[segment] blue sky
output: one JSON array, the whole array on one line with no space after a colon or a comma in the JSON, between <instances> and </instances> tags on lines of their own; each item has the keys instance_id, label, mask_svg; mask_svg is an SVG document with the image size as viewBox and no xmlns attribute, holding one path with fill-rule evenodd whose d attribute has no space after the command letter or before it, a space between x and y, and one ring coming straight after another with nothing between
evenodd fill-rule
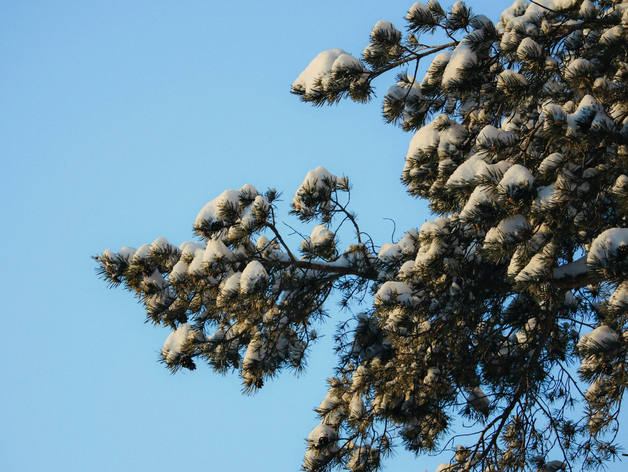
<instances>
[{"instance_id":1,"label":"blue sky","mask_svg":"<svg viewBox=\"0 0 628 472\"><path fill-rule=\"evenodd\" d=\"M311 355L307 373L298 379L287 372L252 397L243 396L237 376L220 377L202 365L195 372L172 375L156 360L169 331L144 324L144 312L127 291L110 289L95 276L93 254L127 245L138 247L163 235L175 245L192 238L191 227L198 210L224 190L251 183L261 190L275 186L288 200L309 170L322 165L335 174L348 174L354 185L352 198L362 226L378 243L390 242L395 220L397 235L431 218L425 204L407 196L399 180L410 136L382 122L379 106L393 76L379 80L379 97L367 106L346 102L332 108L311 108L289 93L291 83L320 51L338 47L358 56L367 43L370 30L378 20L390 20L401 29L403 16L413 2L299 1L253 2L167 1L33 2L1 2L0 35L0 153L1 157L0 212L5 225L0 233L3 301L2 319L4 361L0 365L3 386L0 392L0 471L81 471L278 470L299 470L305 447L305 437L317 423L313 409L326 395L325 379L332 373L331 334L341 315L330 305L331 321L321 330L326 335ZM399 453L388 469L434 469L442 460L416 461L408 454ZM482 12L494 20L510 2L498 1Z\"/></svg>"}]
</instances>

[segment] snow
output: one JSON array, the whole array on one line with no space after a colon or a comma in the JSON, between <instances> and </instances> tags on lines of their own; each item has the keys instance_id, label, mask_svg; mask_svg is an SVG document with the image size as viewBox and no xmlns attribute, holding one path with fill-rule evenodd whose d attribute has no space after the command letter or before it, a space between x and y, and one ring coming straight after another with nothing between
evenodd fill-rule
<instances>
[{"instance_id":1,"label":"snow","mask_svg":"<svg viewBox=\"0 0 628 472\"><path fill-rule=\"evenodd\" d=\"M253 185L249 184L245 184L240 188L238 192L240 196L249 200L255 198L259 193Z\"/></svg>"},{"instance_id":2,"label":"snow","mask_svg":"<svg viewBox=\"0 0 628 472\"><path fill-rule=\"evenodd\" d=\"M513 20L523 15L524 15L529 4L526 0L516 0L511 6L503 11L500 16L500 20L505 23Z\"/></svg>"},{"instance_id":3,"label":"snow","mask_svg":"<svg viewBox=\"0 0 628 472\"><path fill-rule=\"evenodd\" d=\"M522 74L508 70L504 70L498 75L497 80L497 88L501 90L505 90L507 92L508 88L513 85L517 87L522 87L528 85L526 77Z\"/></svg>"},{"instance_id":4,"label":"snow","mask_svg":"<svg viewBox=\"0 0 628 472\"><path fill-rule=\"evenodd\" d=\"M598 429L603 422L604 420L604 414L599 410L592 410L590 413L590 417L588 425L590 429ZM587 362L583 361L583 365Z\"/></svg>"},{"instance_id":5,"label":"snow","mask_svg":"<svg viewBox=\"0 0 628 472\"><path fill-rule=\"evenodd\" d=\"M303 252L307 252L314 251L318 248L334 247L335 243L335 233L331 231L324 225L317 225L313 230L309 238L301 242L301 247ZM341 265L346 264L347 260L342 259L335 261L336 265Z\"/></svg>"},{"instance_id":6,"label":"snow","mask_svg":"<svg viewBox=\"0 0 628 472\"><path fill-rule=\"evenodd\" d=\"M426 153L431 151L437 149L440 139L440 135L433 122L432 122L416 131L411 140L406 158L406 160L410 159L415 156L418 152L422 152Z\"/></svg>"},{"instance_id":7,"label":"snow","mask_svg":"<svg viewBox=\"0 0 628 472\"><path fill-rule=\"evenodd\" d=\"M193 257L197 250L206 248L206 243L192 242L188 241L181 244L179 248L181 252L181 257Z\"/></svg>"},{"instance_id":8,"label":"snow","mask_svg":"<svg viewBox=\"0 0 628 472\"><path fill-rule=\"evenodd\" d=\"M181 357L183 348L185 344L195 340L200 340L203 336L195 330L190 324L183 324L174 331L170 333L165 342L161 351L162 356L163 356L168 364L171 364L175 362Z\"/></svg>"},{"instance_id":9,"label":"snow","mask_svg":"<svg viewBox=\"0 0 628 472\"><path fill-rule=\"evenodd\" d=\"M257 240L256 243L256 248L261 251L272 248L272 243L266 236L262 235L260 235Z\"/></svg>"},{"instance_id":10,"label":"snow","mask_svg":"<svg viewBox=\"0 0 628 472\"><path fill-rule=\"evenodd\" d=\"M358 419L362 417L366 411L361 393L355 393L353 396L349 405L350 419Z\"/></svg>"},{"instance_id":11,"label":"snow","mask_svg":"<svg viewBox=\"0 0 628 472\"><path fill-rule=\"evenodd\" d=\"M291 204L297 211L302 212L313 211L313 209L308 207L304 202L304 198L328 198L332 190L336 189L337 185L341 187L346 185L346 178L333 175L328 170L321 166L306 173L305 179L295 193L294 197Z\"/></svg>"},{"instance_id":12,"label":"snow","mask_svg":"<svg viewBox=\"0 0 628 472\"><path fill-rule=\"evenodd\" d=\"M415 241L419 235L419 231L417 231L415 227L406 232L402 238L397 244L401 250L405 254L413 254L416 250L415 245Z\"/></svg>"},{"instance_id":13,"label":"snow","mask_svg":"<svg viewBox=\"0 0 628 472\"><path fill-rule=\"evenodd\" d=\"M315 246L323 245L334 239L335 234L331 231L324 225L317 225L313 230L310 236L310 243Z\"/></svg>"},{"instance_id":14,"label":"snow","mask_svg":"<svg viewBox=\"0 0 628 472\"><path fill-rule=\"evenodd\" d=\"M492 20L486 16L482 14L476 14L471 16L470 26L476 30L480 30L493 29L495 26Z\"/></svg>"},{"instance_id":15,"label":"snow","mask_svg":"<svg viewBox=\"0 0 628 472\"><path fill-rule=\"evenodd\" d=\"M439 217L432 221L426 221L421 227L419 233L419 237L423 240L430 239L441 236L441 235L448 234L447 225L450 221L448 217Z\"/></svg>"},{"instance_id":16,"label":"snow","mask_svg":"<svg viewBox=\"0 0 628 472\"><path fill-rule=\"evenodd\" d=\"M347 53L341 49L333 49L324 51L317 55L295 81L292 86L295 89L301 89L307 94L314 92L315 83L316 79L324 77L331 71L334 61L340 56Z\"/></svg>"},{"instance_id":17,"label":"snow","mask_svg":"<svg viewBox=\"0 0 628 472\"><path fill-rule=\"evenodd\" d=\"M209 342L216 343L220 343L225 337L225 333L224 329L220 328L219 329L215 331L212 335L208 336L206 340Z\"/></svg>"},{"instance_id":18,"label":"snow","mask_svg":"<svg viewBox=\"0 0 628 472\"><path fill-rule=\"evenodd\" d=\"M241 293L246 294L255 290L262 283L268 280L268 275L263 265L258 261L255 260L248 263L246 267L242 272L240 282L240 289Z\"/></svg>"},{"instance_id":19,"label":"snow","mask_svg":"<svg viewBox=\"0 0 628 472\"><path fill-rule=\"evenodd\" d=\"M317 55L306 68L297 78L292 85L293 90L308 95L321 91L317 83L320 79L322 87L325 88L331 77L332 71L350 67L361 67L360 61L341 49L333 49L324 51Z\"/></svg>"},{"instance_id":20,"label":"snow","mask_svg":"<svg viewBox=\"0 0 628 472\"><path fill-rule=\"evenodd\" d=\"M538 171L544 173L548 173L553 171L561 164L565 161L563 154L557 153L552 153L543 160L540 165Z\"/></svg>"},{"instance_id":21,"label":"snow","mask_svg":"<svg viewBox=\"0 0 628 472\"><path fill-rule=\"evenodd\" d=\"M101 256L109 259L113 259L116 257L116 253L115 253L110 249L106 249L101 255Z\"/></svg>"},{"instance_id":22,"label":"snow","mask_svg":"<svg viewBox=\"0 0 628 472\"><path fill-rule=\"evenodd\" d=\"M604 394L608 387L608 381L603 377L599 377L593 381L587 390L586 396L588 400L592 400L599 396Z\"/></svg>"},{"instance_id":23,"label":"snow","mask_svg":"<svg viewBox=\"0 0 628 472\"><path fill-rule=\"evenodd\" d=\"M628 229L624 228L613 228L605 231L598 236L592 243L587 258L587 263L590 265L600 264L604 267L609 267L608 256L612 257L616 256L617 250L621 247L628 245Z\"/></svg>"},{"instance_id":24,"label":"snow","mask_svg":"<svg viewBox=\"0 0 628 472\"><path fill-rule=\"evenodd\" d=\"M170 250L173 246L169 243L167 239L163 237L158 237L150 246L150 250L154 252L156 251L165 250Z\"/></svg>"},{"instance_id":25,"label":"snow","mask_svg":"<svg viewBox=\"0 0 628 472\"><path fill-rule=\"evenodd\" d=\"M542 52L541 48L531 37L527 37L522 40L517 49L516 53L519 60L524 60L528 58L541 56Z\"/></svg>"},{"instance_id":26,"label":"snow","mask_svg":"<svg viewBox=\"0 0 628 472\"><path fill-rule=\"evenodd\" d=\"M477 411L481 413L487 413L490 405L490 401L489 399L480 387L476 387L471 389L468 395L467 400L468 404Z\"/></svg>"},{"instance_id":27,"label":"snow","mask_svg":"<svg viewBox=\"0 0 628 472\"><path fill-rule=\"evenodd\" d=\"M628 282L622 282L613 292L610 297L608 303L609 307L617 309L624 309L628 307Z\"/></svg>"},{"instance_id":28,"label":"snow","mask_svg":"<svg viewBox=\"0 0 628 472\"><path fill-rule=\"evenodd\" d=\"M556 192L555 186L553 184L548 186L541 186L537 188L537 197L534 202L535 206L536 206L542 209L550 209L556 207L560 200L560 199Z\"/></svg>"},{"instance_id":29,"label":"snow","mask_svg":"<svg viewBox=\"0 0 628 472\"><path fill-rule=\"evenodd\" d=\"M565 307L572 308L577 308L578 306L578 300L574 297L572 292L568 290L565 294L563 304Z\"/></svg>"},{"instance_id":30,"label":"snow","mask_svg":"<svg viewBox=\"0 0 628 472\"><path fill-rule=\"evenodd\" d=\"M605 45L609 46L617 43L625 38L625 31L623 25L618 25L606 30L599 39L599 43Z\"/></svg>"},{"instance_id":31,"label":"snow","mask_svg":"<svg viewBox=\"0 0 628 472\"><path fill-rule=\"evenodd\" d=\"M540 227L537 228L533 236L528 243L528 250L534 252L539 251L544 244L549 240L550 240L553 233L553 229L546 223L542 223Z\"/></svg>"},{"instance_id":32,"label":"snow","mask_svg":"<svg viewBox=\"0 0 628 472\"><path fill-rule=\"evenodd\" d=\"M254 200L243 212L240 218L240 224L243 229L248 230L253 230L256 226L258 222L257 214L263 213L267 213L270 207L270 204L266 198L261 195L257 195Z\"/></svg>"},{"instance_id":33,"label":"snow","mask_svg":"<svg viewBox=\"0 0 628 472\"><path fill-rule=\"evenodd\" d=\"M588 16L594 13L595 11L595 4L590 0L584 0L581 5L579 12L581 16Z\"/></svg>"},{"instance_id":34,"label":"snow","mask_svg":"<svg viewBox=\"0 0 628 472\"><path fill-rule=\"evenodd\" d=\"M597 397L604 394L608 387L608 380L602 377L597 377L591 384L586 393L586 397L591 400L593 400Z\"/></svg>"},{"instance_id":35,"label":"snow","mask_svg":"<svg viewBox=\"0 0 628 472\"><path fill-rule=\"evenodd\" d=\"M442 69L445 64L448 64L451 59L452 53L445 51L435 55L428 69L427 70L421 85L427 86L432 85L437 85L440 80L439 76L438 71Z\"/></svg>"},{"instance_id":36,"label":"snow","mask_svg":"<svg viewBox=\"0 0 628 472\"><path fill-rule=\"evenodd\" d=\"M455 150L455 147L462 144L466 140L468 133L465 127L456 122L452 121L449 127L444 130L440 131L440 142L438 148L439 156L441 159L449 155L449 151Z\"/></svg>"},{"instance_id":37,"label":"snow","mask_svg":"<svg viewBox=\"0 0 628 472\"><path fill-rule=\"evenodd\" d=\"M400 241L394 244L387 243L382 246L378 254L378 258L385 263L391 263L404 257L411 257L416 251L414 241L418 236L419 234L415 228L406 233Z\"/></svg>"},{"instance_id":38,"label":"snow","mask_svg":"<svg viewBox=\"0 0 628 472\"><path fill-rule=\"evenodd\" d=\"M428 6L422 3L418 2L417 2L412 5L408 11L406 18L406 19L411 20L414 15L418 14L422 16L427 15L431 15L431 11L429 10Z\"/></svg>"},{"instance_id":39,"label":"snow","mask_svg":"<svg viewBox=\"0 0 628 472\"><path fill-rule=\"evenodd\" d=\"M374 260L374 255L368 251L364 253L365 247L358 245L350 245L345 250L341 256L336 260L327 264L333 267L364 267L369 264Z\"/></svg>"},{"instance_id":40,"label":"snow","mask_svg":"<svg viewBox=\"0 0 628 472\"><path fill-rule=\"evenodd\" d=\"M476 145L479 147L483 147L488 148L495 144L507 144L513 141L516 137L515 133L509 131L505 131L497 128L491 125L486 125L481 131L478 135L476 139Z\"/></svg>"},{"instance_id":41,"label":"snow","mask_svg":"<svg viewBox=\"0 0 628 472\"><path fill-rule=\"evenodd\" d=\"M203 267L203 263L205 254L205 248L198 248L194 253L194 257L192 261L189 266L188 271L191 275L201 276L205 274Z\"/></svg>"},{"instance_id":42,"label":"snow","mask_svg":"<svg viewBox=\"0 0 628 472\"><path fill-rule=\"evenodd\" d=\"M559 66L559 62L556 58L551 56L547 56L545 60L545 68L549 70L558 70Z\"/></svg>"},{"instance_id":43,"label":"snow","mask_svg":"<svg viewBox=\"0 0 628 472\"><path fill-rule=\"evenodd\" d=\"M462 71L471 67L477 62L477 55L472 49L471 43L466 37L456 46L444 71L442 81L442 87L447 88L452 87L457 82L461 80L462 76Z\"/></svg>"},{"instance_id":44,"label":"snow","mask_svg":"<svg viewBox=\"0 0 628 472\"><path fill-rule=\"evenodd\" d=\"M532 189L534 182L534 178L528 169L524 165L516 164L509 168L503 176L499 184L500 187L509 195L513 196L518 188L523 188Z\"/></svg>"},{"instance_id":45,"label":"snow","mask_svg":"<svg viewBox=\"0 0 628 472\"><path fill-rule=\"evenodd\" d=\"M492 189L483 185L479 185L474 190L466 204L459 215L462 220L471 220L477 217L473 213L479 209L480 205L493 203L495 200L492 194Z\"/></svg>"},{"instance_id":46,"label":"snow","mask_svg":"<svg viewBox=\"0 0 628 472\"><path fill-rule=\"evenodd\" d=\"M180 259L173 267L169 274L169 280L173 282L178 282L183 281L187 273L190 265Z\"/></svg>"},{"instance_id":47,"label":"snow","mask_svg":"<svg viewBox=\"0 0 628 472\"><path fill-rule=\"evenodd\" d=\"M155 269L149 276L144 276L143 278L143 282L147 284L155 285L159 288L164 288L167 284L167 283L164 278L159 271Z\"/></svg>"},{"instance_id":48,"label":"snow","mask_svg":"<svg viewBox=\"0 0 628 472\"><path fill-rule=\"evenodd\" d=\"M329 441L334 441L338 438L336 431L329 426L323 423L321 423L313 429L310 433L308 437L308 442L317 445L321 444L321 439L325 439Z\"/></svg>"},{"instance_id":49,"label":"snow","mask_svg":"<svg viewBox=\"0 0 628 472\"><path fill-rule=\"evenodd\" d=\"M143 244L145 245L140 246L136 252L134 254L132 261L135 262L145 259L149 256L150 250L150 246L147 244Z\"/></svg>"},{"instance_id":50,"label":"snow","mask_svg":"<svg viewBox=\"0 0 628 472\"><path fill-rule=\"evenodd\" d=\"M372 29L371 38L372 39L377 35L385 37L387 41L394 42L398 41L401 37L401 32L395 28L393 24L387 21L379 20Z\"/></svg>"},{"instance_id":51,"label":"snow","mask_svg":"<svg viewBox=\"0 0 628 472\"><path fill-rule=\"evenodd\" d=\"M598 92L602 92L604 94L612 93L616 89L617 85L616 83L612 82L606 77L597 77L594 82L592 87L594 91ZM616 102L611 105L610 110L610 116L615 119L619 117L615 113L618 106L622 108L624 107Z\"/></svg>"},{"instance_id":52,"label":"snow","mask_svg":"<svg viewBox=\"0 0 628 472\"><path fill-rule=\"evenodd\" d=\"M563 278L572 277L572 278L585 273L588 271L588 265L587 267L586 257L581 258L576 261L554 268L553 273L553 278L557 280Z\"/></svg>"},{"instance_id":53,"label":"snow","mask_svg":"<svg viewBox=\"0 0 628 472\"><path fill-rule=\"evenodd\" d=\"M352 390L356 391L362 389L365 383L365 379L368 373L364 365L359 365L355 370L353 374L351 379L352 385ZM360 323L368 323L368 317L363 313L358 315Z\"/></svg>"},{"instance_id":54,"label":"snow","mask_svg":"<svg viewBox=\"0 0 628 472\"><path fill-rule=\"evenodd\" d=\"M127 260L132 259L137 250L135 248L127 246L124 246L118 251L117 256L122 259L126 259Z\"/></svg>"},{"instance_id":55,"label":"snow","mask_svg":"<svg viewBox=\"0 0 628 472\"><path fill-rule=\"evenodd\" d=\"M614 344L619 342L619 335L608 326L602 325L591 332L582 336L577 345L578 349L591 349L599 346L602 347L609 344Z\"/></svg>"},{"instance_id":56,"label":"snow","mask_svg":"<svg viewBox=\"0 0 628 472\"><path fill-rule=\"evenodd\" d=\"M257 249L261 252L261 257L265 260L269 260L274 261L281 260L287 262L290 260L289 256L285 253L278 250L273 242L263 235L260 235L257 240L255 244Z\"/></svg>"},{"instance_id":57,"label":"snow","mask_svg":"<svg viewBox=\"0 0 628 472\"><path fill-rule=\"evenodd\" d=\"M602 105L591 95L585 95L580 102L576 111L572 114L567 115L567 122L568 126L567 133L568 136L576 136L578 129L578 125L584 121L589 122L592 130L601 129L614 129L615 125L614 121L605 113Z\"/></svg>"},{"instance_id":58,"label":"snow","mask_svg":"<svg viewBox=\"0 0 628 472\"><path fill-rule=\"evenodd\" d=\"M377 464L379 460L379 450L368 446L360 446L355 449L351 457L346 466L346 468L354 472L358 472L366 470L367 462L373 464Z\"/></svg>"},{"instance_id":59,"label":"snow","mask_svg":"<svg viewBox=\"0 0 628 472\"><path fill-rule=\"evenodd\" d=\"M405 81L401 81L397 82L397 84L390 87L385 97L390 97L390 99L397 100L402 100L413 97L416 98L421 98L422 96L419 84L415 81L413 76L406 76L412 85L411 86ZM384 112L389 111L389 107L385 101L384 108Z\"/></svg>"},{"instance_id":60,"label":"snow","mask_svg":"<svg viewBox=\"0 0 628 472\"><path fill-rule=\"evenodd\" d=\"M502 220L497 227L491 228L487 233L484 240L486 244L501 243L510 243L518 240L522 237L522 232L528 230L530 226L526 218L521 215L515 215L515 216Z\"/></svg>"},{"instance_id":61,"label":"snow","mask_svg":"<svg viewBox=\"0 0 628 472\"><path fill-rule=\"evenodd\" d=\"M228 205L235 206L239 205L239 199L240 195L238 191L232 190L225 190L216 198L206 204L196 217L194 225L196 227L201 225L205 222L221 221L222 219L219 215L220 209Z\"/></svg>"},{"instance_id":62,"label":"snow","mask_svg":"<svg viewBox=\"0 0 628 472\"><path fill-rule=\"evenodd\" d=\"M381 304L390 301L396 296L397 303L411 305L413 302L413 293L411 288L403 282L393 281L386 281L380 288L375 296L375 304Z\"/></svg>"},{"instance_id":63,"label":"snow","mask_svg":"<svg viewBox=\"0 0 628 472\"><path fill-rule=\"evenodd\" d=\"M273 321L277 319L277 317L280 313L279 309L275 304L273 307L265 312L262 319L263 323L269 324L273 323Z\"/></svg>"},{"instance_id":64,"label":"snow","mask_svg":"<svg viewBox=\"0 0 628 472\"><path fill-rule=\"evenodd\" d=\"M401 250L398 245L394 244L386 243L380 249L378 254L378 258L382 261L387 263L391 263L398 259L401 254Z\"/></svg>"},{"instance_id":65,"label":"snow","mask_svg":"<svg viewBox=\"0 0 628 472\"><path fill-rule=\"evenodd\" d=\"M619 192L625 191L626 188L628 188L628 176L624 175L620 175L615 182L613 186L612 191L616 193Z\"/></svg>"},{"instance_id":66,"label":"snow","mask_svg":"<svg viewBox=\"0 0 628 472\"><path fill-rule=\"evenodd\" d=\"M530 4L524 0L517 0L511 7L502 13L502 22L504 19L511 20L523 15L531 19L533 19L535 15L540 15L544 16L552 11L557 11L569 8L575 4L577 0L536 0L535 3Z\"/></svg>"},{"instance_id":67,"label":"snow","mask_svg":"<svg viewBox=\"0 0 628 472\"><path fill-rule=\"evenodd\" d=\"M537 321L535 317L528 319L525 325L523 330L516 332L514 338L518 344L522 345L526 343L530 339L532 339L532 335L537 325Z\"/></svg>"},{"instance_id":68,"label":"snow","mask_svg":"<svg viewBox=\"0 0 628 472\"><path fill-rule=\"evenodd\" d=\"M337 58L332 65L331 71L334 72L353 69L362 67L358 59L349 54L341 54Z\"/></svg>"},{"instance_id":69,"label":"snow","mask_svg":"<svg viewBox=\"0 0 628 472\"><path fill-rule=\"evenodd\" d=\"M526 266L514 278L516 282L527 282L536 281L550 274L551 257L555 249L554 244L550 243L544 247L542 251L534 255Z\"/></svg>"},{"instance_id":70,"label":"snow","mask_svg":"<svg viewBox=\"0 0 628 472\"><path fill-rule=\"evenodd\" d=\"M489 165L483 159L482 154L474 154L457 168L447 181L445 186L463 185L473 181L477 175L483 175L489 169Z\"/></svg>"},{"instance_id":71,"label":"snow","mask_svg":"<svg viewBox=\"0 0 628 472\"><path fill-rule=\"evenodd\" d=\"M222 282L220 287L221 295L225 296L229 296L234 293L238 291L242 274L241 272L236 272L232 274Z\"/></svg>"},{"instance_id":72,"label":"snow","mask_svg":"<svg viewBox=\"0 0 628 472\"><path fill-rule=\"evenodd\" d=\"M399 330L399 324L404 321L408 317L404 310L398 307L396 307L387 313L385 328L388 330ZM407 330L403 328L403 333L407 332Z\"/></svg>"},{"instance_id":73,"label":"snow","mask_svg":"<svg viewBox=\"0 0 628 472\"><path fill-rule=\"evenodd\" d=\"M409 278L413 276L413 271L414 267L416 264L415 260L409 260L404 263L401 267L398 272L398 277L402 279L407 278Z\"/></svg>"},{"instance_id":74,"label":"snow","mask_svg":"<svg viewBox=\"0 0 628 472\"><path fill-rule=\"evenodd\" d=\"M512 6L502 12L500 18L501 22L497 26L498 31L503 32L501 44L502 49L518 49L518 42L521 38L521 34L523 31L527 37L534 37L538 36L538 27L544 17L552 14L552 11L558 11L569 7L573 5L575 0L539 0L531 4L525 0L516 0Z\"/></svg>"},{"instance_id":75,"label":"snow","mask_svg":"<svg viewBox=\"0 0 628 472\"><path fill-rule=\"evenodd\" d=\"M342 408L337 408L341 404L340 400L329 391L326 396L317 409L320 414L324 415L322 423L332 426L337 426L341 423L343 414Z\"/></svg>"},{"instance_id":76,"label":"snow","mask_svg":"<svg viewBox=\"0 0 628 472\"><path fill-rule=\"evenodd\" d=\"M207 245L203 257L203 261L211 265L224 260L228 260L232 258L233 254L221 240L212 239L212 240L207 241Z\"/></svg>"},{"instance_id":77,"label":"snow","mask_svg":"<svg viewBox=\"0 0 628 472\"><path fill-rule=\"evenodd\" d=\"M430 242L426 244L422 244L419 250L415 259L415 267L426 267L430 265L434 260L437 257L441 254L445 247L445 245L438 240L436 238Z\"/></svg>"},{"instance_id":78,"label":"snow","mask_svg":"<svg viewBox=\"0 0 628 472\"><path fill-rule=\"evenodd\" d=\"M520 272L523 267L524 248L521 246L519 246L512 257L507 270L507 275L510 277L514 277Z\"/></svg>"},{"instance_id":79,"label":"snow","mask_svg":"<svg viewBox=\"0 0 628 472\"><path fill-rule=\"evenodd\" d=\"M255 364L260 362L265 356L266 351L263 345L263 342L260 336L257 333L249 343L243 360L243 369L249 369L255 366Z\"/></svg>"},{"instance_id":80,"label":"snow","mask_svg":"<svg viewBox=\"0 0 628 472\"><path fill-rule=\"evenodd\" d=\"M384 116L393 116L396 111L396 103L400 101L404 101L404 110L401 115L404 122L410 119L414 113L426 110L425 106L416 102L423 98L421 91L419 82L412 76L408 75L407 80L411 82L400 81L395 85L391 86L386 94L383 107Z\"/></svg>"},{"instance_id":81,"label":"snow","mask_svg":"<svg viewBox=\"0 0 628 472\"><path fill-rule=\"evenodd\" d=\"M582 58L577 58L570 62L565 69L564 74L566 79L573 79L582 75L587 75L587 73L593 69L593 66L589 60Z\"/></svg>"},{"instance_id":82,"label":"snow","mask_svg":"<svg viewBox=\"0 0 628 472\"><path fill-rule=\"evenodd\" d=\"M431 367L433 368L428 368L427 375L423 378L423 383L427 385L431 385L435 383L437 380L440 374L440 370L435 367Z\"/></svg>"},{"instance_id":83,"label":"snow","mask_svg":"<svg viewBox=\"0 0 628 472\"><path fill-rule=\"evenodd\" d=\"M464 13L467 9L463 1L456 1L452 7L451 8L451 13L452 15L456 15L458 16Z\"/></svg>"}]
</instances>

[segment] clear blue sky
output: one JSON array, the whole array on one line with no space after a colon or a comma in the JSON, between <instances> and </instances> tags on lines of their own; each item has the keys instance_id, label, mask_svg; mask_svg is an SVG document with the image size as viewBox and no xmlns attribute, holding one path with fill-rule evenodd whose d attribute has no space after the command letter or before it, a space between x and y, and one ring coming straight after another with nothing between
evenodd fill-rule
<instances>
[{"instance_id":1,"label":"clear blue sky","mask_svg":"<svg viewBox=\"0 0 628 472\"><path fill-rule=\"evenodd\" d=\"M353 200L363 228L381 244L391 240L393 218L397 225L397 236L430 218L425 204L407 196L399 180L410 136L382 122L379 105L394 77L379 81L380 97L366 107L346 102L337 107L314 109L289 94L291 83L320 51L338 47L358 56L367 43L370 29L379 20L390 20L400 28L411 1L222 2L212 1L35 1L0 2L0 180L2 299L3 361L0 365L0 471L139 471L230 470L284 471L299 470L308 432L318 423L312 410L326 394L325 379L332 374L331 335L340 315L330 306L332 318L322 331L327 335L311 355L307 374L297 379L287 372L252 397L242 396L237 376L219 377L203 365L195 372L172 375L156 360L168 332L145 324L143 310L126 291L109 289L95 276L93 254L127 245L138 247L162 235L176 245L190 239L193 220L203 205L224 190L251 183L261 190L275 186L289 198L310 169L323 165L334 174L348 174L354 184ZM390 463L389 470L433 470L442 460L422 461L401 453ZM493 20L511 2L470 2Z\"/></svg>"}]
</instances>

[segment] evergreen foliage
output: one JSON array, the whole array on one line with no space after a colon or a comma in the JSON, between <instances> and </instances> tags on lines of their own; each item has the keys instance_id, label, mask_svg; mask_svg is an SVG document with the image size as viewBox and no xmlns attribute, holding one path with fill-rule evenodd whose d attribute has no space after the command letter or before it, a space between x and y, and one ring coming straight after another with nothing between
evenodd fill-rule
<instances>
[{"instance_id":1,"label":"evergreen foliage","mask_svg":"<svg viewBox=\"0 0 628 472\"><path fill-rule=\"evenodd\" d=\"M373 307L341 325L337 335L338 368L317 411L322 422L309 434L303 469L313 471L344 467L354 471L378 470L396 445L420 454L442 451L448 461L438 470L564 470L595 469L617 456L617 417L628 378L628 220L628 2L608 0L517 0L495 24L458 2L447 12L433 0L426 5L416 2L406 15L405 34L385 20L376 24L360 60L339 49L322 52L294 82L292 92L314 105L333 104L346 97L362 103L373 97L372 81L386 72L399 68L397 81L384 96L383 119L413 133L401 180L410 194L428 200L435 219L407 232L397 243L376 247L362 232L347 206L350 182L319 167L308 174L292 199L292 213L302 221L317 223L296 254L278 231L274 189L262 194L251 186L225 191L201 210L193 227L200 240L175 247L163 238L136 250L128 247L96 256L102 277L114 286L122 284L140 298L151 321L173 328L161 352L169 369L194 368L196 359L208 362L217 372L239 371L247 391L253 391L284 368L301 369L308 349L317 337L312 325L325 315L324 303L332 292L340 292L344 303L373 294ZM356 241L341 251L337 231L343 224L353 226ZM449 41L435 47L423 43L424 36L443 31ZM420 59L431 56L431 64L421 82L416 76ZM450 428L458 417L468 426L463 434Z\"/></svg>"}]
</instances>

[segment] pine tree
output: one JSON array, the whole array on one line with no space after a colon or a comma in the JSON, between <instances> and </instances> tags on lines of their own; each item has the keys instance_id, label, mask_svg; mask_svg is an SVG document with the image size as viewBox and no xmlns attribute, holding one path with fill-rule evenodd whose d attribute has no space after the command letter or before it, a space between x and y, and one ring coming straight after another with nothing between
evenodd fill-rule
<instances>
[{"instance_id":1,"label":"pine tree","mask_svg":"<svg viewBox=\"0 0 628 472\"><path fill-rule=\"evenodd\" d=\"M162 360L171 370L192 369L202 359L219 372L238 371L249 393L285 368L302 369L307 350L317 337L313 325L325 315L324 305L331 293L339 293L345 305L372 295L372 307L339 327L336 339L339 366L317 411L322 422L309 434L303 469L311 471L345 467L353 471L377 470L396 445L421 454L443 450L447 460L438 470L540 470L595 469L617 456L617 419L628 377L628 220L628 2L608 0L516 0L496 24L457 1L448 12L433 0L426 5L416 2L407 13L405 34L385 20L376 24L360 60L339 49L321 52L295 82L291 91L314 105L333 104L345 98L364 103L373 96L372 81L390 70L399 70L397 81L384 96L383 118L413 133L401 180L410 194L427 200L435 219L407 232L397 243L378 246L361 232L354 214L348 209L349 181L320 167L309 172L291 202L293 216L316 225L296 252L279 231L275 190L260 193L250 185L224 192L201 210L193 226L199 241L174 246L162 237L136 250L128 247L96 256L101 276L114 286L123 284L144 303L150 321L173 328L162 349ZM339 247L338 227L352 225L355 239L345 250ZM434 32L444 32L449 41L433 46L422 42ZM449 429L456 417L471 425L462 436ZM431 63L422 81L416 77L419 61L430 56Z\"/></svg>"}]
</instances>

